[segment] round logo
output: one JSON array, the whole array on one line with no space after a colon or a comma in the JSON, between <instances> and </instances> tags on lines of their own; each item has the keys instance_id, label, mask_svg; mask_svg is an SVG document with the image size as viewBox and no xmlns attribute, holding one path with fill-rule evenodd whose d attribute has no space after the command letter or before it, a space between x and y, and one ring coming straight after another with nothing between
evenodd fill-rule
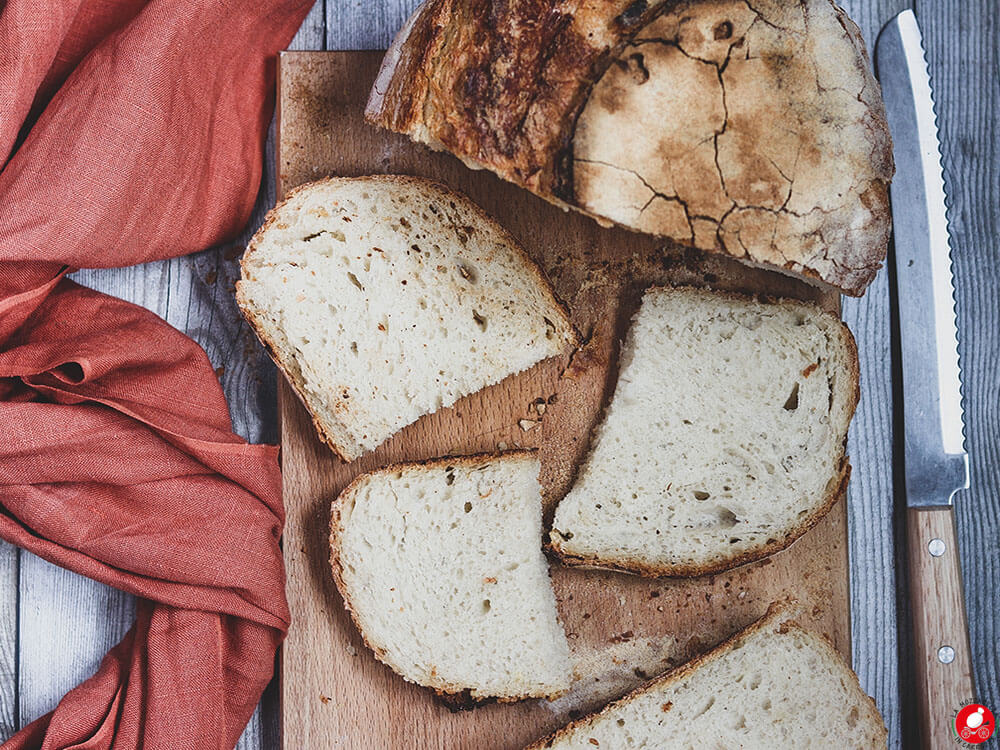
<instances>
[{"instance_id":1,"label":"round logo","mask_svg":"<svg viewBox=\"0 0 1000 750\"><path fill-rule=\"evenodd\" d=\"M979 744L990 738L995 730L995 719L990 709L980 704L972 703L963 707L957 714L955 720L955 731L962 740L970 744Z\"/></svg>"}]
</instances>

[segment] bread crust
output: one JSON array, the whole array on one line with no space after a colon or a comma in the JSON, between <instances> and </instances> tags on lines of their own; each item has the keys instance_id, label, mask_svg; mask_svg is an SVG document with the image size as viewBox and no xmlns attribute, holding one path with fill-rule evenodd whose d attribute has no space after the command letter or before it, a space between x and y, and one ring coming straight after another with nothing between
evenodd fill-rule
<instances>
[{"instance_id":1,"label":"bread crust","mask_svg":"<svg viewBox=\"0 0 1000 750\"><path fill-rule=\"evenodd\" d=\"M341 535L343 531L342 513L344 505L353 500L353 495L362 484L377 476L420 468L439 468L463 466L474 466L483 462L501 459L526 460L537 460L537 450L518 449L503 452L474 454L398 463L356 477L331 503L330 540L330 564L333 577L344 604L365 646L374 654L376 658L406 680L412 681L399 673L385 657L387 651L370 641L352 601L344 579L341 557ZM452 712L464 711L491 703L509 703L531 698L557 699L561 694L476 697L467 686L443 683L438 685L421 685L432 690L440 701Z\"/></svg>"},{"instance_id":2,"label":"bread crust","mask_svg":"<svg viewBox=\"0 0 1000 750\"><path fill-rule=\"evenodd\" d=\"M847 431L860 398L860 367L856 342L850 330L843 321L837 320L840 342L844 349L849 387L847 407L844 416L844 428L843 455L836 475L829 481L822 501L800 523L774 542L730 557L699 565L656 565L633 561L625 561L593 555L578 555L564 551L559 541L552 538L557 532L553 531L544 547L567 566L623 572L650 578L673 577L679 578L696 577L719 573L767 558L791 545L827 515L839 499L846 494L851 468L847 451ZM713 293L721 298L740 302L757 301L768 304L811 308L823 312L817 305L805 301L782 298L770 298L763 295L750 295L727 291ZM671 287L653 286L650 290L669 288L678 289L704 289L683 286Z\"/></svg>"},{"instance_id":3,"label":"bread crust","mask_svg":"<svg viewBox=\"0 0 1000 750\"><path fill-rule=\"evenodd\" d=\"M768 213L748 196L736 195L730 210L710 217L684 204L680 220L690 226L690 235L656 219L638 221L609 214L604 208L588 209L580 191L603 196L623 191L629 179L627 169L600 178L577 174L575 154L579 119L601 81L644 28L682 4L695 14L713 6L709 3L605 0L530 0L516 4L494 3L489 0L426 0L409 20L387 53L365 112L371 123L405 134L436 149L447 149L474 168L486 168L556 204L582 212L601 223L668 237L706 251L724 253L747 263L767 265L812 283L821 282L852 296L861 296L885 259L890 228L888 185L893 171L891 141L879 90L858 28L832 0L824 0L838 23L841 55L832 62L856 88L863 112L864 143L852 142L852 158L869 162L858 175L868 187L832 213L817 207L804 216L783 205ZM769 225L791 224L778 247ZM857 226L858 211L867 215L862 229ZM729 192L724 184L716 191L728 200ZM803 10L814 0L799 0Z\"/></svg>"},{"instance_id":4,"label":"bread crust","mask_svg":"<svg viewBox=\"0 0 1000 750\"><path fill-rule=\"evenodd\" d=\"M851 677L851 683L864 698L864 704L869 710L868 718L873 724L877 722L881 730L880 746L884 747L887 743L888 733L874 699L864 692L856 675L826 636L806 629L794 621L795 602L773 602L763 616L746 628L736 633L709 651L648 681L625 696L590 714L580 718L527 746L524 750L542 750L553 747L554 743L571 734L577 729L589 725L599 718L630 702L646 691L681 682L696 672L701 666L714 660L734 649L758 632L775 627L794 629L824 646Z\"/></svg>"},{"instance_id":5,"label":"bread crust","mask_svg":"<svg viewBox=\"0 0 1000 750\"><path fill-rule=\"evenodd\" d=\"M440 199L453 201L480 218L504 245L510 248L520 262L522 269L543 293L570 338L565 350L576 349L581 343L580 335L571 322L568 307L558 298L550 281L517 240L501 225L465 195L438 181L406 175L375 175L359 177L329 177L302 185L292 190L270 210L261 226L252 237L240 262L241 280L236 282L236 300L239 308L269 355L285 376L293 391L305 408L321 440L340 458L347 463L361 456L336 435L338 425L326 424L321 416L311 407L306 395L304 379L296 373L298 369L292 359L281 351L281 344L270 335L262 314L244 292L242 279L253 276L250 261L261 240L273 225L280 222L283 208L299 193L331 184L358 182L373 182L406 186L436 194Z\"/></svg>"}]
</instances>

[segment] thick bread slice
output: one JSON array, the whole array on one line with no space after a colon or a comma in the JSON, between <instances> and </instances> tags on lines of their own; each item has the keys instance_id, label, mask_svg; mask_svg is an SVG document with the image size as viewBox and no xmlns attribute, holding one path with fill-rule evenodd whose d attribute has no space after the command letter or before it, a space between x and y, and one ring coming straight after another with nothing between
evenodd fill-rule
<instances>
[{"instance_id":1,"label":"thick bread slice","mask_svg":"<svg viewBox=\"0 0 1000 750\"><path fill-rule=\"evenodd\" d=\"M606 748L617 750L636 748L699 748L708 747L774 750L781 748L886 748L888 734L874 701L863 692L855 674L826 639L788 620L787 612L773 606L765 617L708 653L656 679L631 694L531 745L527 750L558 750Z\"/></svg>"},{"instance_id":2,"label":"thick bread slice","mask_svg":"<svg viewBox=\"0 0 1000 750\"><path fill-rule=\"evenodd\" d=\"M556 300L546 279L516 241L472 202L437 183L412 177L375 176L360 178L331 178L299 188L275 208L251 241L242 261L242 278L237 285L237 302L311 413L318 432L342 458L352 460L422 416L576 345L577 337L564 309Z\"/></svg>"},{"instance_id":3,"label":"thick bread slice","mask_svg":"<svg viewBox=\"0 0 1000 750\"><path fill-rule=\"evenodd\" d=\"M568 643L557 616L556 603L542 546L541 502L538 459L529 451L490 456L472 456L393 466L358 478L333 502L331 528L332 569L339 589L365 641L379 659L409 681L477 701L494 698L502 701L555 696L569 688L570 670Z\"/></svg>"},{"instance_id":4,"label":"thick bread slice","mask_svg":"<svg viewBox=\"0 0 1000 750\"><path fill-rule=\"evenodd\" d=\"M889 236L888 184L893 172L891 143L880 93L858 28L832 0L684 0L673 2L548 0L537 3L495 3L488 0L426 0L403 27L387 54L365 110L369 121L457 155L471 166L485 168L556 203L620 225L836 287L848 294L861 295L884 260Z\"/></svg>"},{"instance_id":5,"label":"thick bread slice","mask_svg":"<svg viewBox=\"0 0 1000 750\"><path fill-rule=\"evenodd\" d=\"M811 304L788 300L772 302L690 288L653 288L646 293L623 346L617 388L574 485L555 511L550 544L567 563L610 567L646 575L699 575L728 568L763 557L788 545L826 513L838 497L850 471L845 451L847 431L859 395L857 354L852 335L839 319Z\"/></svg>"}]
</instances>

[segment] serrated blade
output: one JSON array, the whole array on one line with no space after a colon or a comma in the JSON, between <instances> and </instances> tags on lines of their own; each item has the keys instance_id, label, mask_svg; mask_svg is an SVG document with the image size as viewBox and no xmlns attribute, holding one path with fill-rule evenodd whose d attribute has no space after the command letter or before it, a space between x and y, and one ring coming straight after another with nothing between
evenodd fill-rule
<instances>
[{"instance_id":1,"label":"serrated blade","mask_svg":"<svg viewBox=\"0 0 1000 750\"><path fill-rule=\"evenodd\" d=\"M965 453L951 255L936 116L921 34L912 9L898 14L881 32L876 47L876 63L894 147L896 172L890 191L893 218L894 254L903 372L904 457L908 506L949 505L956 490L968 487L968 465Z\"/></svg>"}]
</instances>

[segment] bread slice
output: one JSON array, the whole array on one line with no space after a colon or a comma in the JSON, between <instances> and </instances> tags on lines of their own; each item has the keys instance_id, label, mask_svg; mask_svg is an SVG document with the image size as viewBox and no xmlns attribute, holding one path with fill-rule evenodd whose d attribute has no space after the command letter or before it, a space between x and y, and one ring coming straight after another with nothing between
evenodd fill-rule
<instances>
[{"instance_id":1,"label":"bread slice","mask_svg":"<svg viewBox=\"0 0 1000 750\"><path fill-rule=\"evenodd\" d=\"M646 293L623 346L616 390L573 487L556 509L550 543L566 563L616 568L646 575L699 575L729 568L772 553L788 545L827 512L841 492L850 470L845 451L848 426L858 399L858 362L852 335L839 319L811 304L788 300L770 302L691 288L653 288Z\"/></svg>"},{"instance_id":2,"label":"bread slice","mask_svg":"<svg viewBox=\"0 0 1000 750\"><path fill-rule=\"evenodd\" d=\"M361 634L378 659L411 682L474 701L492 699L511 701L531 697L556 697L570 686L570 669L568 642L559 622L547 562L542 551L541 496L538 481L539 461L530 451L491 456L481 455L394 466L357 478L332 504L331 562L335 580Z\"/></svg>"},{"instance_id":3,"label":"bread slice","mask_svg":"<svg viewBox=\"0 0 1000 750\"><path fill-rule=\"evenodd\" d=\"M886 748L888 734L874 701L864 693L854 673L826 639L791 622L786 611L773 607L765 617L706 654L654 680L629 695L535 743L527 749L579 750L647 748L698 748L707 747L773 750L780 748Z\"/></svg>"},{"instance_id":4,"label":"bread slice","mask_svg":"<svg viewBox=\"0 0 1000 750\"><path fill-rule=\"evenodd\" d=\"M486 386L572 348L578 342L573 327L541 272L512 237L466 198L432 181L396 175L356 178L331 178L296 189L274 209L251 241L242 261L242 277L237 286L238 304L311 413L318 432L340 456L349 461L376 447L403 427Z\"/></svg>"},{"instance_id":5,"label":"bread slice","mask_svg":"<svg viewBox=\"0 0 1000 750\"><path fill-rule=\"evenodd\" d=\"M859 29L832 0L710 0L507 3L487 3L487 10L469 0L425 0L396 37L371 92L366 113L369 121L458 156L471 166L485 168L550 200L598 219L775 269L860 296L876 274L887 251L890 224L888 185L893 173L892 148L881 95Z\"/></svg>"}]
</instances>

